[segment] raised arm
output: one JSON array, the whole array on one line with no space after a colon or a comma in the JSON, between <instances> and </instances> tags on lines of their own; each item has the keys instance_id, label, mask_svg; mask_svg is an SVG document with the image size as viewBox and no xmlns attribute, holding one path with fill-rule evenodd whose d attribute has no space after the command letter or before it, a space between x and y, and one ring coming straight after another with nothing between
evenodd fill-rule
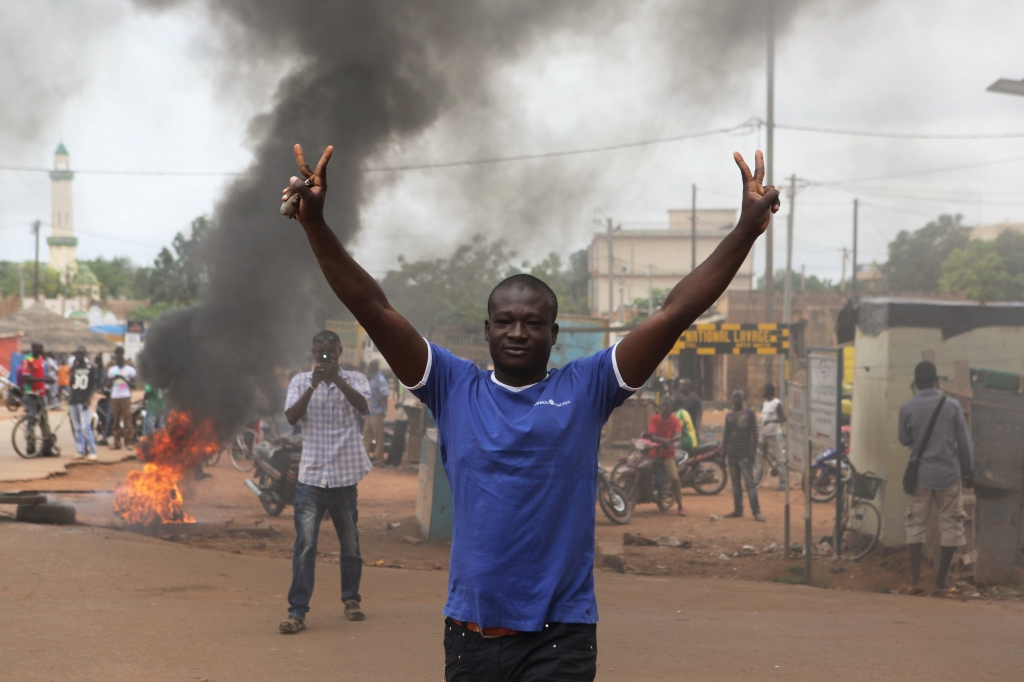
<instances>
[{"instance_id":1,"label":"raised arm","mask_svg":"<svg viewBox=\"0 0 1024 682\"><path fill-rule=\"evenodd\" d=\"M742 209L738 223L731 233L725 237L710 257L678 283L669 294L661 308L630 332L619 345L616 352L616 360L622 380L630 387L639 387L643 385L670 351L683 332L721 296L741 266L757 238L767 229L771 214L779 210L779 191L773 186L763 187L764 165L762 152L756 151L756 173L752 174L739 152L734 153L734 158L741 171L743 186Z\"/></svg>"},{"instance_id":2,"label":"raised arm","mask_svg":"<svg viewBox=\"0 0 1024 682\"><path fill-rule=\"evenodd\" d=\"M353 314L374 342L399 380L409 386L420 383L427 367L428 351L426 343L412 325L391 307L381 287L350 255L324 220L323 211L327 187L327 166L334 149L328 145L314 172L307 166L301 146L296 143L294 151L299 170L311 185L307 185L302 179L292 176L288 187L283 190L282 201L288 201L295 193L300 197L298 213L294 216L302 226L326 280L340 300Z\"/></svg>"}]
</instances>

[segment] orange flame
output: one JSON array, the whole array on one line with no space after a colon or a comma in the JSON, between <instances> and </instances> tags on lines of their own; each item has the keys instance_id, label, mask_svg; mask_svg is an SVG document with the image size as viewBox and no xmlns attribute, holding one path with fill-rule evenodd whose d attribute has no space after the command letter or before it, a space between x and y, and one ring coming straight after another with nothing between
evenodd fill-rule
<instances>
[{"instance_id":1,"label":"orange flame","mask_svg":"<svg viewBox=\"0 0 1024 682\"><path fill-rule=\"evenodd\" d=\"M187 473L221 448L211 421L195 422L188 413L171 411L168 416L166 427L140 441L138 451L145 454L146 463L141 471L133 471L116 487L113 502L114 512L130 524L183 523L195 523L195 519L183 509L183 499L177 485Z\"/></svg>"}]
</instances>

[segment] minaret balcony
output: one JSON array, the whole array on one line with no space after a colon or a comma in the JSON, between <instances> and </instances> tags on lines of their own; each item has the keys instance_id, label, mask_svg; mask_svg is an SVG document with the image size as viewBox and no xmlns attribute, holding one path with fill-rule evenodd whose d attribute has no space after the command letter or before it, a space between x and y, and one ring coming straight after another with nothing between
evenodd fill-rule
<instances>
[{"instance_id":1,"label":"minaret balcony","mask_svg":"<svg viewBox=\"0 0 1024 682\"><path fill-rule=\"evenodd\" d=\"M55 236L46 238L47 244L52 247L59 246L76 247L78 242L77 237L71 236Z\"/></svg>"}]
</instances>

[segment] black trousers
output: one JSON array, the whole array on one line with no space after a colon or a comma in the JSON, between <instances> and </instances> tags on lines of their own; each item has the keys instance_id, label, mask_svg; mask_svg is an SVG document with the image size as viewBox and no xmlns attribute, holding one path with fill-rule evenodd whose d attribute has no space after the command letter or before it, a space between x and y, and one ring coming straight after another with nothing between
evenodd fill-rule
<instances>
[{"instance_id":1,"label":"black trousers","mask_svg":"<svg viewBox=\"0 0 1024 682\"><path fill-rule=\"evenodd\" d=\"M597 644L596 639L596 624L547 623L541 632L526 632L506 637L488 638L446 619L444 640L445 652L445 682L592 682L596 675Z\"/></svg>"}]
</instances>

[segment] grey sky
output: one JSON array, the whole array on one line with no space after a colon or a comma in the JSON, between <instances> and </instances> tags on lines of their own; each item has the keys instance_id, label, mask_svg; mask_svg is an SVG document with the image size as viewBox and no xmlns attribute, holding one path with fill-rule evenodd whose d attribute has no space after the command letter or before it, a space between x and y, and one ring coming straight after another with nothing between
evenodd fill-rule
<instances>
[{"instance_id":1,"label":"grey sky","mask_svg":"<svg viewBox=\"0 0 1024 682\"><path fill-rule=\"evenodd\" d=\"M55 0L0 18L10 62L26 67L0 78L6 92L20 81L39 85L0 107L9 134L1 138L0 165L49 166L61 134L78 169L189 171L242 171L251 159L248 120L268 107L277 81L289 65L266 63L232 79L220 54L219 39L196 9L146 14L119 0L82 0L73 11ZM1024 132L1024 98L984 92L995 77L1024 78L1017 37L1024 26L1024 5L986 0L935 3L879 2L860 13L839 12L830 2L802 15L778 44L776 118L779 123L868 130L949 133ZM667 224L666 209L689 206L690 183L697 183L702 207L733 207L738 201L738 177L729 155L735 148L750 158L764 131L553 160L520 162L495 166L374 175L379 191L364 213L364 228L353 248L374 274L382 274L401 252L410 257L443 255L471 233L501 229L525 258L587 246L597 217L612 216L630 228ZM755 51L748 70L709 84L681 77L687 65L667 62L664 45L653 39L659 14L649 9L605 35L553 39L498 74L493 87L498 105L487 140L465 139L459 131L481 114L472 102L459 106L419 139L407 141L379 159L379 165L588 147L730 126L764 114L763 51ZM901 229L915 229L942 212L962 212L968 222L1024 221L1024 200L1013 177L1024 167L1024 138L992 141L879 140L779 130L776 134L776 183L792 173L814 182L849 181L1020 157L1019 161L967 170L801 190L797 203L795 266L838 280L841 246L849 244L852 198L861 197L861 261L884 260L886 243ZM121 177L79 174L75 180L76 224L82 257L125 255L145 264L198 214L211 213L226 179L204 177ZM45 174L0 171L0 259L31 258L29 222L49 217L49 181ZM527 214L539 164L564 174L565 196L556 215L535 218L518 233L507 224ZM56 68L33 75L31 62L46 45L56 45ZM517 204L487 190L496 186L519 188ZM776 237L776 264L785 262L781 230ZM757 269L763 269L763 251L758 244ZM294 169L282 168L282 184ZM297 229L282 219L281 229Z\"/></svg>"}]
</instances>

